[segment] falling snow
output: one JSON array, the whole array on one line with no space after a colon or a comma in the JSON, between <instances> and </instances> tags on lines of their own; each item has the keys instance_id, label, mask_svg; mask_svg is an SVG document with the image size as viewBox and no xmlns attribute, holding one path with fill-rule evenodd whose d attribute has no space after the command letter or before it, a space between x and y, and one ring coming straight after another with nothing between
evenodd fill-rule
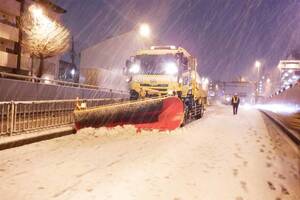
<instances>
[{"instance_id":1,"label":"falling snow","mask_svg":"<svg viewBox=\"0 0 300 200\"><path fill-rule=\"evenodd\" d=\"M277 76L276 66L280 59L284 59L292 50L300 48L300 0L254 0L250 1L222 0L161 0L148 1L142 0L138 1L134 0L123 1L119 0L89 0L89 3L84 4L79 0L70 0L66 1L56 0L55 2L68 10L63 19L74 35L79 49L88 47L113 36L132 30L138 23L147 22L151 24L155 36L160 44L172 44L182 46L190 51L198 58L199 70L202 74L216 80L235 80L240 76L247 76L249 80L257 78L253 67L254 61L258 59L262 61L265 70L272 76Z\"/></svg>"}]
</instances>

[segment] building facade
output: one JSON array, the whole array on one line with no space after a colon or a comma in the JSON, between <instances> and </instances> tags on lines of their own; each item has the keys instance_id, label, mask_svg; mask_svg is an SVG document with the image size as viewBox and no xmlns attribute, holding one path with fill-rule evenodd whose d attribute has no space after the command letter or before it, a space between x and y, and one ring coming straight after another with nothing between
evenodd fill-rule
<instances>
[{"instance_id":1,"label":"building facade","mask_svg":"<svg viewBox=\"0 0 300 200\"><path fill-rule=\"evenodd\" d=\"M23 13L27 11L28 7L33 4L37 4L47 11L47 15L52 18L59 19L61 14L65 13L66 11L54 4L47 0L0 0L0 71L12 73L16 73L26 75L34 75L36 72L39 65L39 59L35 58L32 59L28 52L22 48L21 43L22 37L22 33L19 26L21 17ZM57 56L45 60L45 69L44 73L48 73L56 77L58 76L59 57Z\"/></svg>"},{"instance_id":2,"label":"building facade","mask_svg":"<svg viewBox=\"0 0 300 200\"><path fill-rule=\"evenodd\" d=\"M286 88L290 86L290 85L294 85L300 78L300 60L281 60L278 65L278 67L280 71L280 78L281 88Z\"/></svg>"}]
</instances>

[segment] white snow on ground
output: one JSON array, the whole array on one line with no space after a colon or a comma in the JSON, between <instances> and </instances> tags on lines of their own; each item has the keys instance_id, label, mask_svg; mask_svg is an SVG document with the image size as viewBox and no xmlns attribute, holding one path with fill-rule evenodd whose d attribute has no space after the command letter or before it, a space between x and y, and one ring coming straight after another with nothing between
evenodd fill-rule
<instances>
[{"instance_id":1,"label":"white snow on ground","mask_svg":"<svg viewBox=\"0 0 300 200\"><path fill-rule=\"evenodd\" d=\"M2 151L0 153L0 200L21 199L142 199L167 199L178 200L186 199L223 200L267 200L300 199L299 150L292 148L277 132L273 125L265 122L261 114L254 110L241 109L239 115L233 117L230 107L216 106L210 108L203 119L198 120L172 132L144 131L138 135L133 126L119 127L112 129L103 128L97 129L90 128L79 131L77 134Z\"/></svg>"}]
</instances>

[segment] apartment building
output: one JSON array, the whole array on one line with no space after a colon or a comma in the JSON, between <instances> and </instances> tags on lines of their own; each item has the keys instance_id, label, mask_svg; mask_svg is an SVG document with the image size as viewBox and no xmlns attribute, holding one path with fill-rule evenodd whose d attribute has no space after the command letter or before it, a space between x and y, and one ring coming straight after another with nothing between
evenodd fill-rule
<instances>
[{"instance_id":1,"label":"apartment building","mask_svg":"<svg viewBox=\"0 0 300 200\"><path fill-rule=\"evenodd\" d=\"M22 74L27 75L34 75L37 70L39 63L39 59L31 59L30 55L21 47L22 33L19 27L19 22L22 15L27 10L29 6L33 4L37 4L47 11L47 15L58 20L62 14L66 12L66 11L58 6L47 0L0 0L0 70L5 72ZM52 74L55 78L58 75L59 57L57 56L45 60L45 73Z\"/></svg>"}]
</instances>

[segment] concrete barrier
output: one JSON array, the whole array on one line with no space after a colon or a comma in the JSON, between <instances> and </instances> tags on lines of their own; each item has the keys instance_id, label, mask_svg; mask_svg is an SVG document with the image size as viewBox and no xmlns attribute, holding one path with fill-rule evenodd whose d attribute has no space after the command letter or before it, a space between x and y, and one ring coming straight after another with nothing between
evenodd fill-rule
<instances>
[{"instance_id":1,"label":"concrete barrier","mask_svg":"<svg viewBox=\"0 0 300 200\"><path fill-rule=\"evenodd\" d=\"M129 96L128 92L123 92L112 90L107 89L103 90L99 89L92 89L76 87L68 86L55 85L26 81L3 78L0 78L0 101L25 101L42 100L65 99L74 99L77 97L86 99L101 98L128 98Z\"/></svg>"},{"instance_id":2,"label":"concrete barrier","mask_svg":"<svg viewBox=\"0 0 300 200\"><path fill-rule=\"evenodd\" d=\"M291 129L295 136L299 139L300 139L300 83L297 83L297 84L283 91L278 94L274 95L270 98L266 99L264 103L265 106L271 106L263 111L265 112L265 113L274 118L285 126L289 129Z\"/></svg>"}]
</instances>

